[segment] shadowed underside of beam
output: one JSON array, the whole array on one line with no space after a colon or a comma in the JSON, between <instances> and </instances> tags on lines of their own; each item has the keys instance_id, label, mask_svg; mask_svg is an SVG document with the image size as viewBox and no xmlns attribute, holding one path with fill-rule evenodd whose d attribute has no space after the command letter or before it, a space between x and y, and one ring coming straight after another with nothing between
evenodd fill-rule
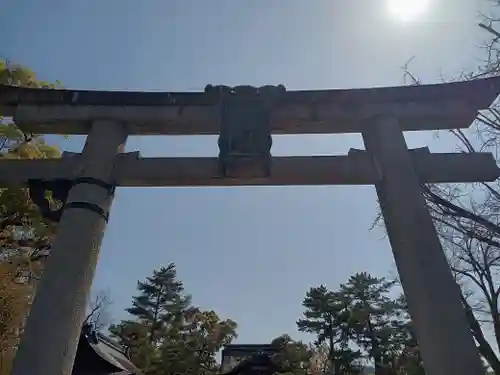
<instances>
[{"instance_id":1,"label":"shadowed underside of beam","mask_svg":"<svg viewBox=\"0 0 500 375\"><path fill-rule=\"evenodd\" d=\"M381 179L370 156L365 152L358 152L347 156L281 157L273 158L270 178L246 178L242 169L243 177L236 179L226 179L218 177L217 158L138 158L125 154L117 158L114 174L115 183L119 186L141 187L146 186L250 186L315 185L368 185L376 183ZM487 153L461 154L433 154L422 152L412 152L416 170L423 182L435 183L458 182L495 181L500 175L500 171L492 155ZM0 186L18 186L30 179L50 180L55 179L73 179L81 174L80 156L48 160L14 160L0 159Z\"/></svg>"},{"instance_id":2,"label":"shadowed underside of beam","mask_svg":"<svg viewBox=\"0 0 500 375\"><path fill-rule=\"evenodd\" d=\"M424 130L468 127L473 121L478 110L487 109L500 93L500 77L472 81L433 85L341 90L289 91L284 93L272 110L272 130L274 134L337 133L349 133L361 131L371 117L381 114L398 116L403 130ZM219 116L216 97L202 92L182 93L158 93L32 89L27 89L0 85L0 115L14 116L23 130L43 134L87 134L89 121L97 119L115 119L127 123L130 134L154 135L159 134L219 134Z\"/></svg>"}]
</instances>

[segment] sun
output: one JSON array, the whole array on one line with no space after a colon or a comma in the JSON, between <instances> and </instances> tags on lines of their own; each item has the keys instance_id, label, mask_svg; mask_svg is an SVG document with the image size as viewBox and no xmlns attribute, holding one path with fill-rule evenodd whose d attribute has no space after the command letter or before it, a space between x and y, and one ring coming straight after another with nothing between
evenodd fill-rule
<instances>
[{"instance_id":1,"label":"sun","mask_svg":"<svg viewBox=\"0 0 500 375\"><path fill-rule=\"evenodd\" d=\"M417 18L422 14L428 9L430 0L386 0L387 9L392 16L397 19L403 21L411 21Z\"/></svg>"}]
</instances>

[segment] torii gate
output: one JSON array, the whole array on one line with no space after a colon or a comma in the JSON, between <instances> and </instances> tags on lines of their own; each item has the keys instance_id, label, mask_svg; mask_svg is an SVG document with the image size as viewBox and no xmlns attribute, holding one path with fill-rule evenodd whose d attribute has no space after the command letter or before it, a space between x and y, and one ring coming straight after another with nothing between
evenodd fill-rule
<instances>
[{"instance_id":1,"label":"torii gate","mask_svg":"<svg viewBox=\"0 0 500 375\"><path fill-rule=\"evenodd\" d=\"M431 154L427 148L409 152L402 131L466 128L474 121L478 110L488 108L500 92L500 78L490 78L470 82L391 88L286 92L283 87L239 88L209 87L202 93L146 93L28 89L0 86L0 115L12 116L23 131L39 134L89 134L82 153L51 160L0 160L0 186L39 185L43 181L53 182L68 193L53 248L35 298L14 366L13 375L70 375L85 308L114 191L114 186L198 186L375 184L398 270L414 324L427 375L480 375L484 371L461 304L459 289L452 276L421 191L421 183L495 181L500 175L500 171L490 153L456 154ZM138 153L122 153L128 135L178 135L219 134L220 158L140 158ZM361 132L367 151L355 150L344 156L288 157L270 157L271 134L350 133Z\"/></svg>"}]
</instances>

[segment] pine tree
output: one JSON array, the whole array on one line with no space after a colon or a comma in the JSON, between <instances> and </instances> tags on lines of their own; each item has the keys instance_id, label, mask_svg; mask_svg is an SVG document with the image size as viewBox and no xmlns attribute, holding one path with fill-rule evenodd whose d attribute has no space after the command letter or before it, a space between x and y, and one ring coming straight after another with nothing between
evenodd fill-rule
<instances>
[{"instance_id":1,"label":"pine tree","mask_svg":"<svg viewBox=\"0 0 500 375\"><path fill-rule=\"evenodd\" d=\"M180 324L185 310L189 305L191 300L190 296L183 295L184 290L182 282L177 280L177 274L175 264L171 263L166 267L162 267L158 270L153 271L153 276L149 277L144 282L138 281L139 296L133 297L133 307L126 309L127 312L133 316L144 326L150 328L147 335L151 344L157 343L164 331L172 325Z\"/></svg>"},{"instance_id":2,"label":"pine tree","mask_svg":"<svg viewBox=\"0 0 500 375\"><path fill-rule=\"evenodd\" d=\"M110 326L110 332L119 339L120 343L128 347L133 355L133 362L146 373L154 373L161 356L160 345L167 337L182 329L184 314L190 303L191 297L184 294L184 288L182 282L178 280L175 264L171 263L167 266L153 271L153 275L144 281L139 281L137 287L139 294L133 298L131 308L125 309L134 319L123 321L119 324Z\"/></svg>"},{"instance_id":3,"label":"pine tree","mask_svg":"<svg viewBox=\"0 0 500 375\"><path fill-rule=\"evenodd\" d=\"M351 318L351 325L355 332L355 343L366 351L375 364L375 374L384 374L394 367L394 360L401 352L404 346L402 335L405 331L405 312L400 301L391 298L389 294L395 283L384 278L377 278L363 272L351 276L347 283L341 286L340 291L346 300Z\"/></svg>"},{"instance_id":4,"label":"pine tree","mask_svg":"<svg viewBox=\"0 0 500 375\"><path fill-rule=\"evenodd\" d=\"M311 288L304 299L303 306L307 309L304 313L304 318L299 320L297 324L300 331L312 333L316 335L317 339L315 343L317 345L327 344L329 352L328 354L329 364L328 368L329 372L336 374L344 372L356 373L357 367L357 362L361 356L360 352L349 347L349 342L351 337L350 314L347 303L343 295L340 293L329 290L323 285L315 288Z\"/></svg>"},{"instance_id":5,"label":"pine tree","mask_svg":"<svg viewBox=\"0 0 500 375\"><path fill-rule=\"evenodd\" d=\"M222 320L215 311L204 311L191 305L191 297L185 294L182 282L178 280L175 265L172 263L167 266L154 271L152 276L137 284L139 294L133 298L131 308L125 309L133 318L110 327L110 332L119 339L120 343L129 348L131 359L146 375L211 375L217 373L218 365L216 361L216 355L224 345L229 344L236 335L236 323L230 319Z\"/></svg>"}]
</instances>

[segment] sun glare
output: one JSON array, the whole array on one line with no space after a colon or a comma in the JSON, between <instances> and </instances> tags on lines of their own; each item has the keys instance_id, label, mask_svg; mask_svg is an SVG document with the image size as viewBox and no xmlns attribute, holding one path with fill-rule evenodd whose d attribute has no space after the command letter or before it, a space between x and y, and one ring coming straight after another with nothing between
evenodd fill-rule
<instances>
[{"instance_id":1,"label":"sun glare","mask_svg":"<svg viewBox=\"0 0 500 375\"><path fill-rule=\"evenodd\" d=\"M411 21L417 18L421 15L428 9L430 0L386 0L388 10L391 15L395 18L402 21Z\"/></svg>"}]
</instances>

